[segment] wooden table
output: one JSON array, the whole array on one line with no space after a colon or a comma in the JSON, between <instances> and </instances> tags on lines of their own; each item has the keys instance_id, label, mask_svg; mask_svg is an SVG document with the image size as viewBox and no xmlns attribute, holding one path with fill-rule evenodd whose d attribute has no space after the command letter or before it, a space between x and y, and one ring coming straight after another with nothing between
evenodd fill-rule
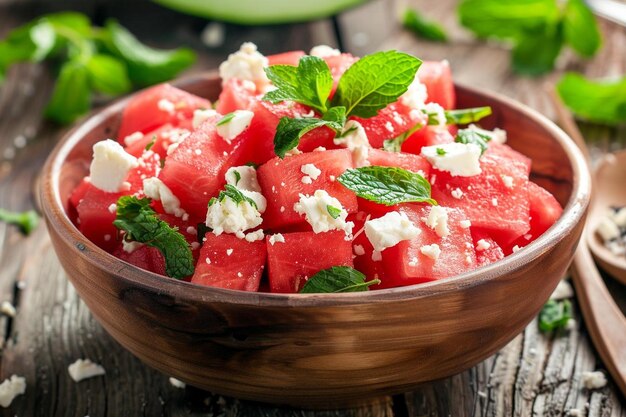
<instances>
[{"instance_id":1,"label":"wooden table","mask_svg":"<svg viewBox=\"0 0 626 417\"><path fill-rule=\"evenodd\" d=\"M0 337L3 343L0 374L2 380L13 374L26 376L28 386L26 394L15 399L3 416L210 416L224 415L295 416L330 415L339 416L562 416L575 407L590 416L626 416L626 404L612 383L600 390L589 391L581 387L580 373L604 368L592 348L583 321L576 311L577 326L573 331L547 335L539 334L536 321L497 354L462 374L424 386L412 392L387 398L362 409L320 412L280 408L226 398L189 387L183 390L172 386L167 377L145 366L125 351L103 331L76 294L56 259L43 223L31 236L23 237L16 228L0 223L0 301L9 300L17 306L16 318L0 317ZM508 52L500 47L477 42L458 25L452 0L410 2L444 24L451 34L452 43L445 45L418 40L398 27L395 15L402 4L378 0L344 13L336 19L297 25L261 27L225 26L226 43L210 49L200 43L199 33L206 23L200 19L180 15L143 0L122 1L78 0L58 1L0 0L0 39L14 27L44 12L66 9L83 10L100 23L113 16L146 41L164 47L186 44L198 49L201 58L191 72L214 68L244 40L254 40L264 53L308 48L319 43L337 45L336 30L340 33L346 50L358 55L380 49L395 48L408 51L424 59L449 59L457 81L508 94L551 117L555 116L545 91L545 84L555 81L565 69L581 71L592 76L614 76L626 73L626 29L601 21L605 46L595 59L585 63L567 53L556 72L539 80L517 77L510 73ZM36 65L18 65L11 70L6 83L0 89L0 206L19 211L35 206L34 189L38 172L51 148L66 129L56 127L40 118L54 81L48 68ZM582 125L595 155L625 146L626 129L616 128ZM79 358L90 358L106 367L106 376L75 383L68 375L67 366ZM622 301L626 295L624 288L607 281L614 294Z\"/></svg>"}]
</instances>

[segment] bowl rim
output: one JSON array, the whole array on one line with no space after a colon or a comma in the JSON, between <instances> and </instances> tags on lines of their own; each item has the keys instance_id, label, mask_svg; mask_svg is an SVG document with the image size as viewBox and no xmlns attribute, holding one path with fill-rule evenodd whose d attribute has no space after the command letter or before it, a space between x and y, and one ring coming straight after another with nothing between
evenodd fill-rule
<instances>
[{"instance_id":1,"label":"bowl rim","mask_svg":"<svg viewBox=\"0 0 626 417\"><path fill-rule=\"evenodd\" d=\"M573 172L572 192L561 216L554 225L522 250L494 263L455 276L420 284L364 292L320 294L284 294L242 291L203 286L162 276L135 266L119 259L100 248L84 236L73 224L63 208L59 190L59 179L62 165L76 144L82 140L86 133L99 124L102 118L107 118L122 110L126 104L142 90L119 100L86 118L64 135L51 152L43 169L39 190L42 211L49 229L53 229L69 245L76 249L76 254L97 267L114 275L125 282L162 295L201 302L217 302L256 306L273 306L306 307L335 306L407 300L445 294L476 286L518 269L549 251L575 228L579 221L584 221L591 194L591 176L585 159L579 149L568 135L545 116L523 104L497 93L455 83L456 89L483 96L519 112L521 116L536 120L556 139L567 156ZM183 89L199 82L213 80L217 77L217 73L212 71L174 80L171 84Z\"/></svg>"}]
</instances>

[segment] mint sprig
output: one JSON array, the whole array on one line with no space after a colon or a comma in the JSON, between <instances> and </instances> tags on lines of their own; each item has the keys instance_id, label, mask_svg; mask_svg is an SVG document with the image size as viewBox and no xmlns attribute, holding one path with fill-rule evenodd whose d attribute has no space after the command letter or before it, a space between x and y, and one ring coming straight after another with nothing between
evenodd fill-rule
<instances>
[{"instance_id":1,"label":"mint sprig","mask_svg":"<svg viewBox=\"0 0 626 417\"><path fill-rule=\"evenodd\" d=\"M335 293L348 292L367 291L369 286L378 284L382 281L378 279L367 281L365 275L358 271L348 266L336 266L320 271L307 280L300 293Z\"/></svg>"},{"instance_id":2,"label":"mint sprig","mask_svg":"<svg viewBox=\"0 0 626 417\"><path fill-rule=\"evenodd\" d=\"M572 317L572 306L569 300L564 300L560 301L554 300L549 300L542 309L539 314L539 328L544 332L546 332L561 328L565 328L568 322Z\"/></svg>"},{"instance_id":3,"label":"mint sprig","mask_svg":"<svg viewBox=\"0 0 626 417\"><path fill-rule=\"evenodd\" d=\"M491 139L491 136L477 131L472 129L460 129L457 133L455 138L455 142L459 143L468 144L474 144L478 145L481 149L481 155L486 151L488 147L488 143ZM439 154L439 147L436 152Z\"/></svg>"},{"instance_id":4,"label":"mint sprig","mask_svg":"<svg viewBox=\"0 0 626 417\"><path fill-rule=\"evenodd\" d=\"M226 184L224 190L219 193L218 197L214 197L209 200L208 206L211 206L217 202L222 202L225 198L229 198L237 204L247 202L256 209L258 208L254 200L242 193L243 192L232 185Z\"/></svg>"},{"instance_id":5,"label":"mint sprig","mask_svg":"<svg viewBox=\"0 0 626 417\"><path fill-rule=\"evenodd\" d=\"M20 230L20 231L26 235L30 234L37 226L39 222L39 217L35 211L31 210L23 212L14 212L3 209L0 209L0 221L17 226Z\"/></svg>"},{"instance_id":6,"label":"mint sprig","mask_svg":"<svg viewBox=\"0 0 626 417\"><path fill-rule=\"evenodd\" d=\"M436 206L437 202L431 198L431 184L421 175L398 167L366 166L347 170L336 180L360 197L370 201L389 206L409 202L425 202Z\"/></svg>"},{"instance_id":7,"label":"mint sprig","mask_svg":"<svg viewBox=\"0 0 626 417\"><path fill-rule=\"evenodd\" d=\"M492 109L488 105L483 107L469 108L463 109L447 110L443 111L446 118L446 124L450 125L455 124L468 124L477 122L486 117L492 114ZM433 112L426 112L428 119L428 125L438 125L439 123L437 113Z\"/></svg>"},{"instance_id":8,"label":"mint sprig","mask_svg":"<svg viewBox=\"0 0 626 417\"><path fill-rule=\"evenodd\" d=\"M156 212L150 206L151 199L147 198L138 199L132 196L123 196L118 199L116 219L113 223L117 228L126 232L124 238L128 241L136 241L158 249L162 254L165 260L165 267L167 275L174 278L181 279L193 274L194 270L194 263L190 246L181 233L164 221L159 219Z\"/></svg>"}]
</instances>

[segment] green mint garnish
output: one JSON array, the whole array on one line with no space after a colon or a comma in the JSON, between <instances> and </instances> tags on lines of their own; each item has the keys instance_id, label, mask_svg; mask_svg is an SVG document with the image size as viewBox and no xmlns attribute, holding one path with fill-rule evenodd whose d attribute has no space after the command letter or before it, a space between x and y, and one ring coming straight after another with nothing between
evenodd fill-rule
<instances>
[{"instance_id":1,"label":"green mint garnish","mask_svg":"<svg viewBox=\"0 0 626 417\"><path fill-rule=\"evenodd\" d=\"M234 170L235 182L235 187L241 179L241 174L236 170Z\"/></svg>"},{"instance_id":2,"label":"green mint garnish","mask_svg":"<svg viewBox=\"0 0 626 417\"><path fill-rule=\"evenodd\" d=\"M390 152L401 152L401 148L403 143L414 133L419 129L423 128L423 124L417 124L405 132L401 134L395 138L389 139L383 141L383 150Z\"/></svg>"},{"instance_id":3,"label":"green mint garnish","mask_svg":"<svg viewBox=\"0 0 626 417\"><path fill-rule=\"evenodd\" d=\"M404 27L412 32L417 36L426 39L439 42L447 42L447 36L442 26L439 24L425 19L417 10L409 8L405 10L402 22Z\"/></svg>"},{"instance_id":4,"label":"green mint garnish","mask_svg":"<svg viewBox=\"0 0 626 417\"><path fill-rule=\"evenodd\" d=\"M15 225L19 228L21 232L27 235L31 233L37 226L39 222L39 217L35 211L30 210L23 212L14 212L0 209L0 221L10 224Z\"/></svg>"},{"instance_id":5,"label":"green mint garnish","mask_svg":"<svg viewBox=\"0 0 626 417\"><path fill-rule=\"evenodd\" d=\"M336 266L320 271L307 280L300 293L333 293L348 292L367 291L369 286L379 284L381 281L377 279L365 282L365 275L358 271L350 267L344 266Z\"/></svg>"},{"instance_id":6,"label":"green mint garnish","mask_svg":"<svg viewBox=\"0 0 626 417\"><path fill-rule=\"evenodd\" d=\"M246 165L244 166L249 166L255 168L256 170L259 166L260 165L254 162L248 162L244 164Z\"/></svg>"},{"instance_id":7,"label":"green mint garnish","mask_svg":"<svg viewBox=\"0 0 626 417\"><path fill-rule=\"evenodd\" d=\"M153 135L151 140L145 147L145 151L149 151L154 145L156 141L157 138L156 135Z\"/></svg>"},{"instance_id":8,"label":"green mint garnish","mask_svg":"<svg viewBox=\"0 0 626 417\"><path fill-rule=\"evenodd\" d=\"M446 124L450 125L455 124L468 124L477 122L486 117L492 114L492 109L488 106L483 107L472 108L453 110L445 110L444 113L446 120ZM428 125L438 125L439 123L438 114L435 112L426 112L428 119Z\"/></svg>"},{"instance_id":9,"label":"green mint garnish","mask_svg":"<svg viewBox=\"0 0 626 417\"><path fill-rule=\"evenodd\" d=\"M472 129L460 129L457 133L455 138L455 142L459 143L468 144L472 143L478 145L481 149L481 155L486 151L488 147L488 143L491 139L491 136L477 131ZM439 147L436 152L439 154Z\"/></svg>"},{"instance_id":10,"label":"green mint garnish","mask_svg":"<svg viewBox=\"0 0 626 417\"><path fill-rule=\"evenodd\" d=\"M407 91L408 87L414 80L417 71L421 64L420 60L408 54L392 50L364 56L356 62L342 75L332 102L332 106L345 106L347 116L355 116L367 118L377 115L378 111L384 108L389 104L395 102L401 95Z\"/></svg>"},{"instance_id":11,"label":"green mint garnish","mask_svg":"<svg viewBox=\"0 0 626 417\"><path fill-rule=\"evenodd\" d=\"M344 186L352 191L359 197L381 204L389 206L409 202L424 202L435 205L436 201L431 198L431 185L424 177L419 174L398 167L367 166L359 168L346 170L337 180Z\"/></svg>"},{"instance_id":12,"label":"green mint garnish","mask_svg":"<svg viewBox=\"0 0 626 417\"><path fill-rule=\"evenodd\" d=\"M438 148L440 147L436 148L437 155L443 156L446 155L447 152L442 148Z\"/></svg>"},{"instance_id":13,"label":"green mint garnish","mask_svg":"<svg viewBox=\"0 0 626 417\"><path fill-rule=\"evenodd\" d=\"M181 233L164 221L158 218L157 214L150 206L151 200L147 198L138 199L132 196L121 196L117 202L117 212L116 219L113 223L117 228L126 232L124 239L128 241L136 241L158 249L165 259L165 268L168 276L179 279L192 275L194 271L194 262L190 246Z\"/></svg>"},{"instance_id":14,"label":"green mint garnish","mask_svg":"<svg viewBox=\"0 0 626 417\"><path fill-rule=\"evenodd\" d=\"M620 123L626 122L626 77L613 81L594 81L587 79L581 75L573 73L566 73L557 85L557 90L565 105L578 117L595 122L612 125Z\"/></svg>"},{"instance_id":15,"label":"green mint garnish","mask_svg":"<svg viewBox=\"0 0 626 417\"><path fill-rule=\"evenodd\" d=\"M245 195L238 189L230 184L225 184L225 190L219 192L218 197L211 198L208 204L209 207L218 202L222 202L225 198L229 198L237 204L247 202L251 205L256 209L258 208L254 200L249 197Z\"/></svg>"},{"instance_id":16,"label":"green mint garnish","mask_svg":"<svg viewBox=\"0 0 626 417\"><path fill-rule=\"evenodd\" d=\"M601 34L597 25L595 17L583 0L567 0L563 14L563 33L565 42L581 56L587 58L593 57L600 48L602 41Z\"/></svg>"},{"instance_id":17,"label":"green mint garnish","mask_svg":"<svg viewBox=\"0 0 626 417\"><path fill-rule=\"evenodd\" d=\"M341 213L341 209L331 205L327 205L327 210L329 214L333 219L337 219L340 215Z\"/></svg>"},{"instance_id":18,"label":"green mint garnish","mask_svg":"<svg viewBox=\"0 0 626 417\"><path fill-rule=\"evenodd\" d=\"M235 114L236 113L232 112L227 114L215 124L217 125L215 126L220 126L228 123L234 118Z\"/></svg>"},{"instance_id":19,"label":"green mint garnish","mask_svg":"<svg viewBox=\"0 0 626 417\"><path fill-rule=\"evenodd\" d=\"M558 301L556 300L549 300L544 306L539 314L539 329L546 332L556 329L565 328L568 322L572 317L572 307L569 300Z\"/></svg>"}]
</instances>

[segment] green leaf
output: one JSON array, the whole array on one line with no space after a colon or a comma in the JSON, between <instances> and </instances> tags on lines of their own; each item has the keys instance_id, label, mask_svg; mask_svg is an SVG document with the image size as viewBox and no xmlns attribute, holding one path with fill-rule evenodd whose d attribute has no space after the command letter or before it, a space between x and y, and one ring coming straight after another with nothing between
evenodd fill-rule
<instances>
[{"instance_id":1,"label":"green leaf","mask_svg":"<svg viewBox=\"0 0 626 417\"><path fill-rule=\"evenodd\" d=\"M131 90L132 88L125 64L120 60L110 56L101 54L97 54L92 56L86 61L86 67L89 74L90 84L93 90L113 96L123 94Z\"/></svg>"},{"instance_id":2,"label":"green leaf","mask_svg":"<svg viewBox=\"0 0 626 417\"><path fill-rule=\"evenodd\" d=\"M440 24L426 20L416 9L406 9L404 13L403 20L402 22L404 27L412 32L419 37L434 41L443 42L447 42L447 36L443 28Z\"/></svg>"},{"instance_id":3,"label":"green leaf","mask_svg":"<svg viewBox=\"0 0 626 417\"><path fill-rule=\"evenodd\" d=\"M150 141L145 147L145 151L150 151L150 150L154 145L156 143L157 137L156 135L153 135Z\"/></svg>"},{"instance_id":4,"label":"green leaf","mask_svg":"<svg viewBox=\"0 0 626 417\"><path fill-rule=\"evenodd\" d=\"M367 291L369 286L379 284L381 281L377 279L365 282L365 277L362 273L350 267L344 266L336 266L320 271L307 280L300 293L333 293L348 292Z\"/></svg>"},{"instance_id":5,"label":"green leaf","mask_svg":"<svg viewBox=\"0 0 626 417\"><path fill-rule=\"evenodd\" d=\"M116 219L113 223L117 228L126 232L125 239L131 241L137 241L158 249L162 254L165 260L167 276L179 279L192 275L194 271L194 261L190 247L183 235L163 221L159 219L157 214L150 206L151 199L145 198L139 199L132 196L121 196L117 202L117 212Z\"/></svg>"},{"instance_id":6,"label":"green leaf","mask_svg":"<svg viewBox=\"0 0 626 417\"><path fill-rule=\"evenodd\" d=\"M446 123L451 125L454 124L468 124L477 122L486 117L492 114L492 109L488 106L483 107L469 108L464 109L450 110L445 110L444 112L446 119ZM439 122L436 112L427 112L429 125L438 125Z\"/></svg>"},{"instance_id":7,"label":"green leaf","mask_svg":"<svg viewBox=\"0 0 626 417\"><path fill-rule=\"evenodd\" d=\"M232 112L227 114L215 124L217 125L215 126L220 126L226 124L232 120L234 118L235 114L236 113Z\"/></svg>"},{"instance_id":8,"label":"green leaf","mask_svg":"<svg viewBox=\"0 0 626 417\"><path fill-rule=\"evenodd\" d=\"M89 110L91 97L89 81L90 82L89 73L86 66L80 61L73 60L65 63L61 68L60 74L56 82L51 99L47 106L45 114L50 119L61 124L67 124L72 122L84 114Z\"/></svg>"},{"instance_id":9,"label":"green leaf","mask_svg":"<svg viewBox=\"0 0 626 417\"><path fill-rule=\"evenodd\" d=\"M297 147L302 136L314 129L323 126L328 126L336 131L340 131L343 125L338 122L314 118L306 118L294 119L287 117L282 117L279 122L274 139L274 151L280 158L284 158L286 153L290 150ZM336 111L331 114L336 115Z\"/></svg>"},{"instance_id":10,"label":"green leaf","mask_svg":"<svg viewBox=\"0 0 626 417\"><path fill-rule=\"evenodd\" d=\"M266 75L277 89L266 93L263 99L274 103L289 100L297 102L308 106L322 113L327 112L327 100L333 87L333 79L328 65L323 59L313 56L305 56L300 59L297 67L286 65L279 65L271 66L265 69Z\"/></svg>"},{"instance_id":11,"label":"green leaf","mask_svg":"<svg viewBox=\"0 0 626 417\"><path fill-rule=\"evenodd\" d=\"M543 32L546 26L558 21L560 13L556 0L463 0L458 7L460 23L480 38L516 39L525 37L529 33Z\"/></svg>"},{"instance_id":12,"label":"green leaf","mask_svg":"<svg viewBox=\"0 0 626 417\"><path fill-rule=\"evenodd\" d=\"M208 207L219 201L220 202L224 200L225 198L229 198L237 204L247 202L256 209L258 208L254 200L249 197L245 195L239 189L229 184L225 184L225 190L221 191L220 192L217 198L214 197L209 200Z\"/></svg>"},{"instance_id":13,"label":"green leaf","mask_svg":"<svg viewBox=\"0 0 626 417\"><path fill-rule=\"evenodd\" d=\"M337 219L340 215L341 213L341 209L331 205L327 205L327 211L329 214L333 219Z\"/></svg>"},{"instance_id":14,"label":"green leaf","mask_svg":"<svg viewBox=\"0 0 626 417\"><path fill-rule=\"evenodd\" d=\"M10 224L18 226L21 232L27 235L31 233L37 226L39 221L39 217L35 211L31 210L23 212L13 212L2 209L0 209L0 221Z\"/></svg>"},{"instance_id":15,"label":"green leaf","mask_svg":"<svg viewBox=\"0 0 626 417\"><path fill-rule=\"evenodd\" d=\"M526 75L533 76L541 75L550 71L554 68L555 62L563 46L563 38L561 24L555 27L551 27L543 31L532 34L528 34L519 40L512 53L512 65L515 72Z\"/></svg>"},{"instance_id":16,"label":"green leaf","mask_svg":"<svg viewBox=\"0 0 626 417\"><path fill-rule=\"evenodd\" d=\"M379 52L365 56L356 62L342 75L332 102L332 106L345 106L347 116L355 116L367 118L375 116L380 110L398 99L407 89L414 80L416 72L421 64L420 60L408 54L392 50L391 51Z\"/></svg>"},{"instance_id":17,"label":"green leaf","mask_svg":"<svg viewBox=\"0 0 626 417\"><path fill-rule=\"evenodd\" d=\"M359 197L381 204L389 206L409 202L425 202L436 205L436 201L431 198L431 185L424 177L419 174L398 167L366 166L359 168L346 170L337 180L344 186L352 191Z\"/></svg>"},{"instance_id":18,"label":"green leaf","mask_svg":"<svg viewBox=\"0 0 626 417\"><path fill-rule=\"evenodd\" d=\"M626 76L616 81L595 81L589 80L579 74L573 73L566 73L557 85L557 90L564 103L576 116L590 121L612 125L626 122Z\"/></svg>"},{"instance_id":19,"label":"green leaf","mask_svg":"<svg viewBox=\"0 0 626 417\"><path fill-rule=\"evenodd\" d=\"M442 156L446 155L447 152L442 148L438 148L440 147L436 148L437 155Z\"/></svg>"},{"instance_id":20,"label":"green leaf","mask_svg":"<svg viewBox=\"0 0 626 417\"><path fill-rule=\"evenodd\" d=\"M565 328L568 322L572 317L572 307L569 300L558 301L554 300L549 300L544 306L539 314L539 327L544 333L556 329Z\"/></svg>"},{"instance_id":21,"label":"green leaf","mask_svg":"<svg viewBox=\"0 0 626 417\"><path fill-rule=\"evenodd\" d=\"M414 133L419 129L423 128L423 124L417 124L410 129L395 138L389 139L383 141L383 150L390 152L401 152L401 148L403 143Z\"/></svg>"},{"instance_id":22,"label":"green leaf","mask_svg":"<svg viewBox=\"0 0 626 417\"><path fill-rule=\"evenodd\" d=\"M153 49L143 44L129 31L114 21L108 21L103 36L106 46L112 54L126 62L130 78L133 83L140 86L152 85L172 79L179 73L194 63L196 58L195 54L191 49L181 48L169 51Z\"/></svg>"},{"instance_id":23,"label":"green leaf","mask_svg":"<svg viewBox=\"0 0 626 417\"><path fill-rule=\"evenodd\" d=\"M44 20L39 20L25 25L13 30L0 44L0 68L6 69L11 65L18 62L27 61L37 62L46 58L54 48L56 36L53 26Z\"/></svg>"},{"instance_id":24,"label":"green leaf","mask_svg":"<svg viewBox=\"0 0 626 417\"><path fill-rule=\"evenodd\" d=\"M583 0L568 0L563 15L563 29L565 41L580 55L588 58L594 56L601 46L601 35L595 18Z\"/></svg>"},{"instance_id":25,"label":"green leaf","mask_svg":"<svg viewBox=\"0 0 626 417\"><path fill-rule=\"evenodd\" d=\"M478 145L481 149L481 155L486 151L488 147L487 143L491 140L491 136L484 134L472 129L459 129L455 138L455 142L459 143L468 144L472 143ZM436 152L439 154L439 147Z\"/></svg>"}]
</instances>

